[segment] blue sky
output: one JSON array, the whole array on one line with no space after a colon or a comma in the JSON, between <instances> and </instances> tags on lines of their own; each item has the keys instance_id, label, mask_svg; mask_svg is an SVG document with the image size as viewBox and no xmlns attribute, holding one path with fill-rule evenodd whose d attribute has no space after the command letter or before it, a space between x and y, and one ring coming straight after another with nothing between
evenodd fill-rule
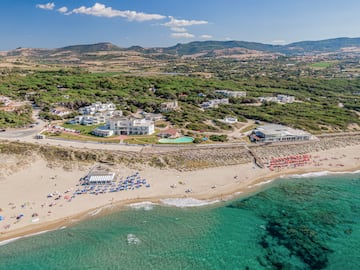
<instances>
[{"instance_id":1,"label":"blue sky","mask_svg":"<svg viewBox=\"0 0 360 270\"><path fill-rule=\"evenodd\" d=\"M360 37L360 0L354 0L100 0L94 1L76 0L1 0L0 17L0 50L9 50L18 47L45 48L56 48L69 45L103 42L111 42L122 47L137 45L145 47L165 47L197 40L240 40L279 44L285 44L297 41L308 40L316 40L339 37Z\"/></svg>"}]
</instances>

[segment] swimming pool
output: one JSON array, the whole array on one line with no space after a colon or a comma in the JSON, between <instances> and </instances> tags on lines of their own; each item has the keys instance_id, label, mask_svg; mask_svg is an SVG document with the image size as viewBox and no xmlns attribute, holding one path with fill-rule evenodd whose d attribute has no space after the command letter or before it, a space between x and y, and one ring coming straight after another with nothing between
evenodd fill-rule
<instances>
[{"instance_id":1,"label":"swimming pool","mask_svg":"<svg viewBox=\"0 0 360 270\"><path fill-rule=\"evenodd\" d=\"M166 139L164 138L159 140L158 142L161 143L166 143L170 144L175 143L189 143L193 142L194 138L185 136L182 136L184 137L180 137L175 139Z\"/></svg>"}]
</instances>

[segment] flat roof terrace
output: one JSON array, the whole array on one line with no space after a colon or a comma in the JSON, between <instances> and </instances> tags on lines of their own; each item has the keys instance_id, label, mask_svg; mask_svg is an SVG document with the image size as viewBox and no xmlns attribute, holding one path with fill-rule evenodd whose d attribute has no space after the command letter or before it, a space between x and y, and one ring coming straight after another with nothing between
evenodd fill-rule
<instances>
[{"instance_id":1,"label":"flat roof terrace","mask_svg":"<svg viewBox=\"0 0 360 270\"><path fill-rule=\"evenodd\" d=\"M305 131L288 127L282 125L274 124L268 124L266 125L260 126L254 129L249 137L251 141L255 142L259 141L266 142L276 142L297 141L310 140L312 136L311 134Z\"/></svg>"},{"instance_id":2,"label":"flat roof terrace","mask_svg":"<svg viewBox=\"0 0 360 270\"><path fill-rule=\"evenodd\" d=\"M268 124L266 125L260 126L255 129L255 131L258 131L268 136L277 136L281 137L286 136L311 136L311 134L305 131L299 129L295 129L290 127L282 126L284 125L272 124Z\"/></svg>"},{"instance_id":3,"label":"flat roof terrace","mask_svg":"<svg viewBox=\"0 0 360 270\"><path fill-rule=\"evenodd\" d=\"M83 179L83 180L85 184L105 184L113 182L115 178L115 173L111 172L101 171L94 171L90 173Z\"/></svg>"}]
</instances>

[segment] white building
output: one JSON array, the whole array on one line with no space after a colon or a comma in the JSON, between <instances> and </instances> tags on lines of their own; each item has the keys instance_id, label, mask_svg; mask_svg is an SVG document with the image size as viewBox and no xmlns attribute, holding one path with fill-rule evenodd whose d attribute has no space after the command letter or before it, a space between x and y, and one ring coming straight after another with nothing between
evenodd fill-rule
<instances>
[{"instance_id":1,"label":"white building","mask_svg":"<svg viewBox=\"0 0 360 270\"><path fill-rule=\"evenodd\" d=\"M145 112L141 113L146 120L150 120L156 122L154 121L165 120L165 118L162 114L156 113L148 113Z\"/></svg>"},{"instance_id":2,"label":"white building","mask_svg":"<svg viewBox=\"0 0 360 270\"><path fill-rule=\"evenodd\" d=\"M117 116L122 116L122 111L120 110L116 110L114 111L98 112L92 115L83 115L77 116L73 119L68 122L71 124L91 125L96 125L104 123L106 123L106 121L112 117Z\"/></svg>"},{"instance_id":3,"label":"white building","mask_svg":"<svg viewBox=\"0 0 360 270\"><path fill-rule=\"evenodd\" d=\"M263 103L266 102L271 102L278 103L278 99L275 97L259 97L258 100Z\"/></svg>"},{"instance_id":4,"label":"white building","mask_svg":"<svg viewBox=\"0 0 360 270\"><path fill-rule=\"evenodd\" d=\"M176 100L173 101L161 103L160 107L160 111L163 112L168 112L174 110L176 110L178 107L178 101Z\"/></svg>"},{"instance_id":5,"label":"white building","mask_svg":"<svg viewBox=\"0 0 360 270\"><path fill-rule=\"evenodd\" d=\"M58 108L54 108L50 110L50 113L54 115L56 115L60 117L62 117L68 115L72 113L73 112L65 108L61 107L56 107Z\"/></svg>"},{"instance_id":6,"label":"white building","mask_svg":"<svg viewBox=\"0 0 360 270\"><path fill-rule=\"evenodd\" d=\"M205 109L210 108L214 108L218 107L219 104L229 104L229 100L228 98L225 98L221 99L215 99L207 101L208 102L203 102L200 106Z\"/></svg>"},{"instance_id":7,"label":"white building","mask_svg":"<svg viewBox=\"0 0 360 270\"><path fill-rule=\"evenodd\" d=\"M278 96L277 94L277 98L278 102L283 103L293 103L295 101L295 97L293 96L279 94Z\"/></svg>"},{"instance_id":8,"label":"white building","mask_svg":"<svg viewBox=\"0 0 360 270\"><path fill-rule=\"evenodd\" d=\"M267 102L284 103L291 103L295 102L295 97L293 96L289 96L280 94L275 97L260 97L258 98L260 102Z\"/></svg>"},{"instance_id":9,"label":"white building","mask_svg":"<svg viewBox=\"0 0 360 270\"><path fill-rule=\"evenodd\" d=\"M8 106L11 102L11 99L5 96L0 95L0 105Z\"/></svg>"},{"instance_id":10,"label":"white building","mask_svg":"<svg viewBox=\"0 0 360 270\"><path fill-rule=\"evenodd\" d=\"M131 118L119 117L113 117L108 120L106 125L108 129L113 130L114 134L119 135L150 135L154 133L155 129L154 122L150 120L142 119Z\"/></svg>"},{"instance_id":11,"label":"white building","mask_svg":"<svg viewBox=\"0 0 360 270\"><path fill-rule=\"evenodd\" d=\"M223 123L234 124L238 122L238 119L235 117L228 116L226 117L221 121L225 122Z\"/></svg>"},{"instance_id":12,"label":"white building","mask_svg":"<svg viewBox=\"0 0 360 270\"><path fill-rule=\"evenodd\" d=\"M215 94L216 93L220 94L226 97L231 97L235 98L246 97L246 92L244 91L238 91L222 90L215 90Z\"/></svg>"},{"instance_id":13,"label":"white building","mask_svg":"<svg viewBox=\"0 0 360 270\"><path fill-rule=\"evenodd\" d=\"M92 133L93 135L101 137L108 137L114 135L114 131L110 129L109 130L107 126L103 126L99 127L93 130Z\"/></svg>"},{"instance_id":14,"label":"white building","mask_svg":"<svg viewBox=\"0 0 360 270\"><path fill-rule=\"evenodd\" d=\"M100 102L96 102L89 106L84 106L86 107L79 108L79 112L84 115L92 115L96 113L97 112L113 111L116 110L116 106L112 103L106 103L104 104Z\"/></svg>"},{"instance_id":15,"label":"white building","mask_svg":"<svg viewBox=\"0 0 360 270\"><path fill-rule=\"evenodd\" d=\"M312 136L311 134L302 130L290 128L282 125L272 124L266 124L268 125L259 126L253 130L250 136L251 141L256 142L287 142L296 141L309 140Z\"/></svg>"}]
</instances>

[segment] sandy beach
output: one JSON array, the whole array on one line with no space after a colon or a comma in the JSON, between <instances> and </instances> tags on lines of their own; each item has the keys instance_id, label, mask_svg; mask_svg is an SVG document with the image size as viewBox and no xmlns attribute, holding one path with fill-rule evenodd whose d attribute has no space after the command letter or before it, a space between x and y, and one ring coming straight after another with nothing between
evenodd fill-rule
<instances>
[{"instance_id":1,"label":"sandy beach","mask_svg":"<svg viewBox=\"0 0 360 270\"><path fill-rule=\"evenodd\" d=\"M270 170L268 166L262 169L258 167L252 162L241 164L185 171L181 171L173 169L161 169L143 165L136 168L118 164L108 166L118 177L123 179L137 172L141 179L145 179L150 186L116 192L109 192L102 194L83 194L72 197L75 191L80 188L79 179L87 174L94 164L84 163L73 164L72 168L65 168L61 166L53 166L39 156L29 154L28 158L20 160L18 156L4 153L0 154L1 163L0 188L1 192L0 201L0 215L3 219L0 223L0 241L46 230L57 229L101 213L106 209L114 210L133 203L145 202L161 203L161 199L176 198L190 198L201 200L205 203L218 200L227 200L237 196L245 196L251 192L255 192L274 179L287 175L326 171L333 172L352 172L360 169L360 144L307 153L311 156L309 162L298 167L288 166L283 168Z\"/></svg>"}]
</instances>

